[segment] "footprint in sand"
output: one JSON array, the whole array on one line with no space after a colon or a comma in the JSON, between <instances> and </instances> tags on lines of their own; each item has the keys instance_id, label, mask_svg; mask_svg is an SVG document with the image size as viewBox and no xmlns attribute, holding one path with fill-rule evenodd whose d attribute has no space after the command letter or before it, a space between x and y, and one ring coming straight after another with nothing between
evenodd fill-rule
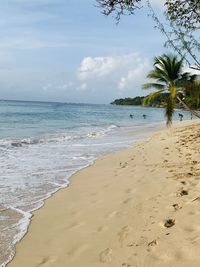
<instances>
[{"instance_id":1,"label":"footprint in sand","mask_svg":"<svg viewBox=\"0 0 200 267\"><path fill-rule=\"evenodd\" d=\"M180 197L188 195L188 191L184 189L181 189L177 192L177 196L182 196Z\"/></svg>"},{"instance_id":2,"label":"footprint in sand","mask_svg":"<svg viewBox=\"0 0 200 267\"><path fill-rule=\"evenodd\" d=\"M175 219L168 218L170 219L166 219L164 222L164 227L169 228L170 228L175 225Z\"/></svg>"},{"instance_id":3,"label":"footprint in sand","mask_svg":"<svg viewBox=\"0 0 200 267\"><path fill-rule=\"evenodd\" d=\"M67 229L71 229L69 230L80 227L86 224L86 222L82 221L84 222L74 222L67 226Z\"/></svg>"},{"instance_id":4,"label":"footprint in sand","mask_svg":"<svg viewBox=\"0 0 200 267\"><path fill-rule=\"evenodd\" d=\"M122 267L131 267L132 265L128 263L122 263Z\"/></svg>"},{"instance_id":5,"label":"footprint in sand","mask_svg":"<svg viewBox=\"0 0 200 267\"><path fill-rule=\"evenodd\" d=\"M135 191L133 189L129 188L126 190L125 189L125 193L130 194L131 194Z\"/></svg>"},{"instance_id":6,"label":"footprint in sand","mask_svg":"<svg viewBox=\"0 0 200 267\"><path fill-rule=\"evenodd\" d=\"M41 259L41 260L36 266L36 267L45 266L49 266L49 264L51 264L56 261L56 256L55 258L51 257L43 257L43 259Z\"/></svg>"},{"instance_id":7,"label":"footprint in sand","mask_svg":"<svg viewBox=\"0 0 200 267\"><path fill-rule=\"evenodd\" d=\"M180 182L184 185L186 185L186 181L182 181Z\"/></svg>"},{"instance_id":8,"label":"footprint in sand","mask_svg":"<svg viewBox=\"0 0 200 267\"><path fill-rule=\"evenodd\" d=\"M117 211L113 211L105 215L105 219L110 219L114 217L116 217L117 213Z\"/></svg>"},{"instance_id":9,"label":"footprint in sand","mask_svg":"<svg viewBox=\"0 0 200 267\"><path fill-rule=\"evenodd\" d=\"M183 207L181 206L177 203L176 203L172 205L175 211L177 211Z\"/></svg>"},{"instance_id":10,"label":"footprint in sand","mask_svg":"<svg viewBox=\"0 0 200 267\"><path fill-rule=\"evenodd\" d=\"M119 242L120 242L122 246L124 242L127 238L132 229L128 226L124 226L120 231L118 234L119 238Z\"/></svg>"},{"instance_id":11,"label":"footprint in sand","mask_svg":"<svg viewBox=\"0 0 200 267\"><path fill-rule=\"evenodd\" d=\"M148 243L148 247L152 247L157 245L157 240L156 239Z\"/></svg>"},{"instance_id":12,"label":"footprint in sand","mask_svg":"<svg viewBox=\"0 0 200 267\"><path fill-rule=\"evenodd\" d=\"M127 167L128 163L126 162L122 163L121 161L120 163L120 168L124 168Z\"/></svg>"},{"instance_id":13,"label":"footprint in sand","mask_svg":"<svg viewBox=\"0 0 200 267\"><path fill-rule=\"evenodd\" d=\"M158 243L156 239L152 240L152 241L148 243L148 247L147 251L149 252L153 250L152 249L156 246L157 246Z\"/></svg>"},{"instance_id":14,"label":"footprint in sand","mask_svg":"<svg viewBox=\"0 0 200 267\"><path fill-rule=\"evenodd\" d=\"M99 254L99 256L100 262L104 263L109 262L111 262L112 258L112 252L113 252L111 248L108 248L106 249Z\"/></svg>"},{"instance_id":15,"label":"footprint in sand","mask_svg":"<svg viewBox=\"0 0 200 267\"><path fill-rule=\"evenodd\" d=\"M126 199L121 203L126 204L127 204L131 202L132 202L132 198L128 198Z\"/></svg>"},{"instance_id":16,"label":"footprint in sand","mask_svg":"<svg viewBox=\"0 0 200 267\"><path fill-rule=\"evenodd\" d=\"M108 227L106 226L101 226L97 228L97 232L100 232L98 233L103 232L108 230Z\"/></svg>"}]
</instances>

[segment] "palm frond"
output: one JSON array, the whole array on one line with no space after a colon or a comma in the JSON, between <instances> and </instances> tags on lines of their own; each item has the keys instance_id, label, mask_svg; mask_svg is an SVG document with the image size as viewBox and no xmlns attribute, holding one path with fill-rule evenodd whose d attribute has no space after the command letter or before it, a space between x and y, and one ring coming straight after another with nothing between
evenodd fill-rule
<instances>
[{"instance_id":1,"label":"palm frond","mask_svg":"<svg viewBox=\"0 0 200 267\"><path fill-rule=\"evenodd\" d=\"M164 92L164 90L159 90L161 91L151 93L143 99L142 105L145 106L151 104L154 100L156 98Z\"/></svg>"},{"instance_id":2,"label":"palm frond","mask_svg":"<svg viewBox=\"0 0 200 267\"><path fill-rule=\"evenodd\" d=\"M165 86L163 84L155 83L145 83L144 85L143 83L142 89L146 90L147 89L154 88L160 90L164 90Z\"/></svg>"}]
</instances>

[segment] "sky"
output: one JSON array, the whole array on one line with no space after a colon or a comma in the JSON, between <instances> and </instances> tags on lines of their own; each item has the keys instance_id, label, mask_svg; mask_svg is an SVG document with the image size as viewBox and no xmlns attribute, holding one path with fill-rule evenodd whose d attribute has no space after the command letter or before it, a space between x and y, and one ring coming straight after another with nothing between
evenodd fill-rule
<instances>
[{"instance_id":1,"label":"sky","mask_svg":"<svg viewBox=\"0 0 200 267\"><path fill-rule=\"evenodd\" d=\"M7 99L41 101L51 101L81 103L108 103L117 98L148 94L141 87L148 72L152 67L153 58L160 55L167 50L163 46L165 40L159 30L155 29L152 19L148 17L146 8L139 9L134 16L124 16L117 26L112 16L108 17L103 16L95 0L5 0L1 2L0 17L0 99ZM158 15L162 17L163 5L163 0L151 0Z\"/></svg>"}]
</instances>

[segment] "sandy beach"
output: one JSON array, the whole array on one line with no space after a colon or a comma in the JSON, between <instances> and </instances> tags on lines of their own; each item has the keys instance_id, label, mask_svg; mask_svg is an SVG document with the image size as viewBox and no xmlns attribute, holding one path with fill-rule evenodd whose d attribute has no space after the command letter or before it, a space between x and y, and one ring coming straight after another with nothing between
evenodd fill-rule
<instances>
[{"instance_id":1,"label":"sandy beach","mask_svg":"<svg viewBox=\"0 0 200 267\"><path fill-rule=\"evenodd\" d=\"M46 201L44 207L34 213L28 233L17 246L15 259L7 266L12 267L34 267L38 266L71 267L158 267L200 266L200 153L200 131L199 120L176 125L169 129L160 130L151 135L147 141L139 142L129 149L99 158L93 165L79 172L73 176L69 187L59 191L52 197Z\"/></svg>"}]
</instances>

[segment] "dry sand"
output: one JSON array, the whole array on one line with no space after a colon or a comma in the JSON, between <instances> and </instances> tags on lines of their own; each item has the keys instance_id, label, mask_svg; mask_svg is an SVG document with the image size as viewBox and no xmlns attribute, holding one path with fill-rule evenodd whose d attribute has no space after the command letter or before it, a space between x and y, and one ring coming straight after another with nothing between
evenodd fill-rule
<instances>
[{"instance_id":1,"label":"dry sand","mask_svg":"<svg viewBox=\"0 0 200 267\"><path fill-rule=\"evenodd\" d=\"M47 200L43 208L35 212L34 216L27 235L18 245L16 256L8 267L44 267L48 266L57 267L153 267L200 266L200 126L198 121L191 123L156 132L148 141L138 143L128 150L103 157L97 160L94 165L83 170L73 176L69 187L56 193L53 197Z\"/></svg>"}]
</instances>

